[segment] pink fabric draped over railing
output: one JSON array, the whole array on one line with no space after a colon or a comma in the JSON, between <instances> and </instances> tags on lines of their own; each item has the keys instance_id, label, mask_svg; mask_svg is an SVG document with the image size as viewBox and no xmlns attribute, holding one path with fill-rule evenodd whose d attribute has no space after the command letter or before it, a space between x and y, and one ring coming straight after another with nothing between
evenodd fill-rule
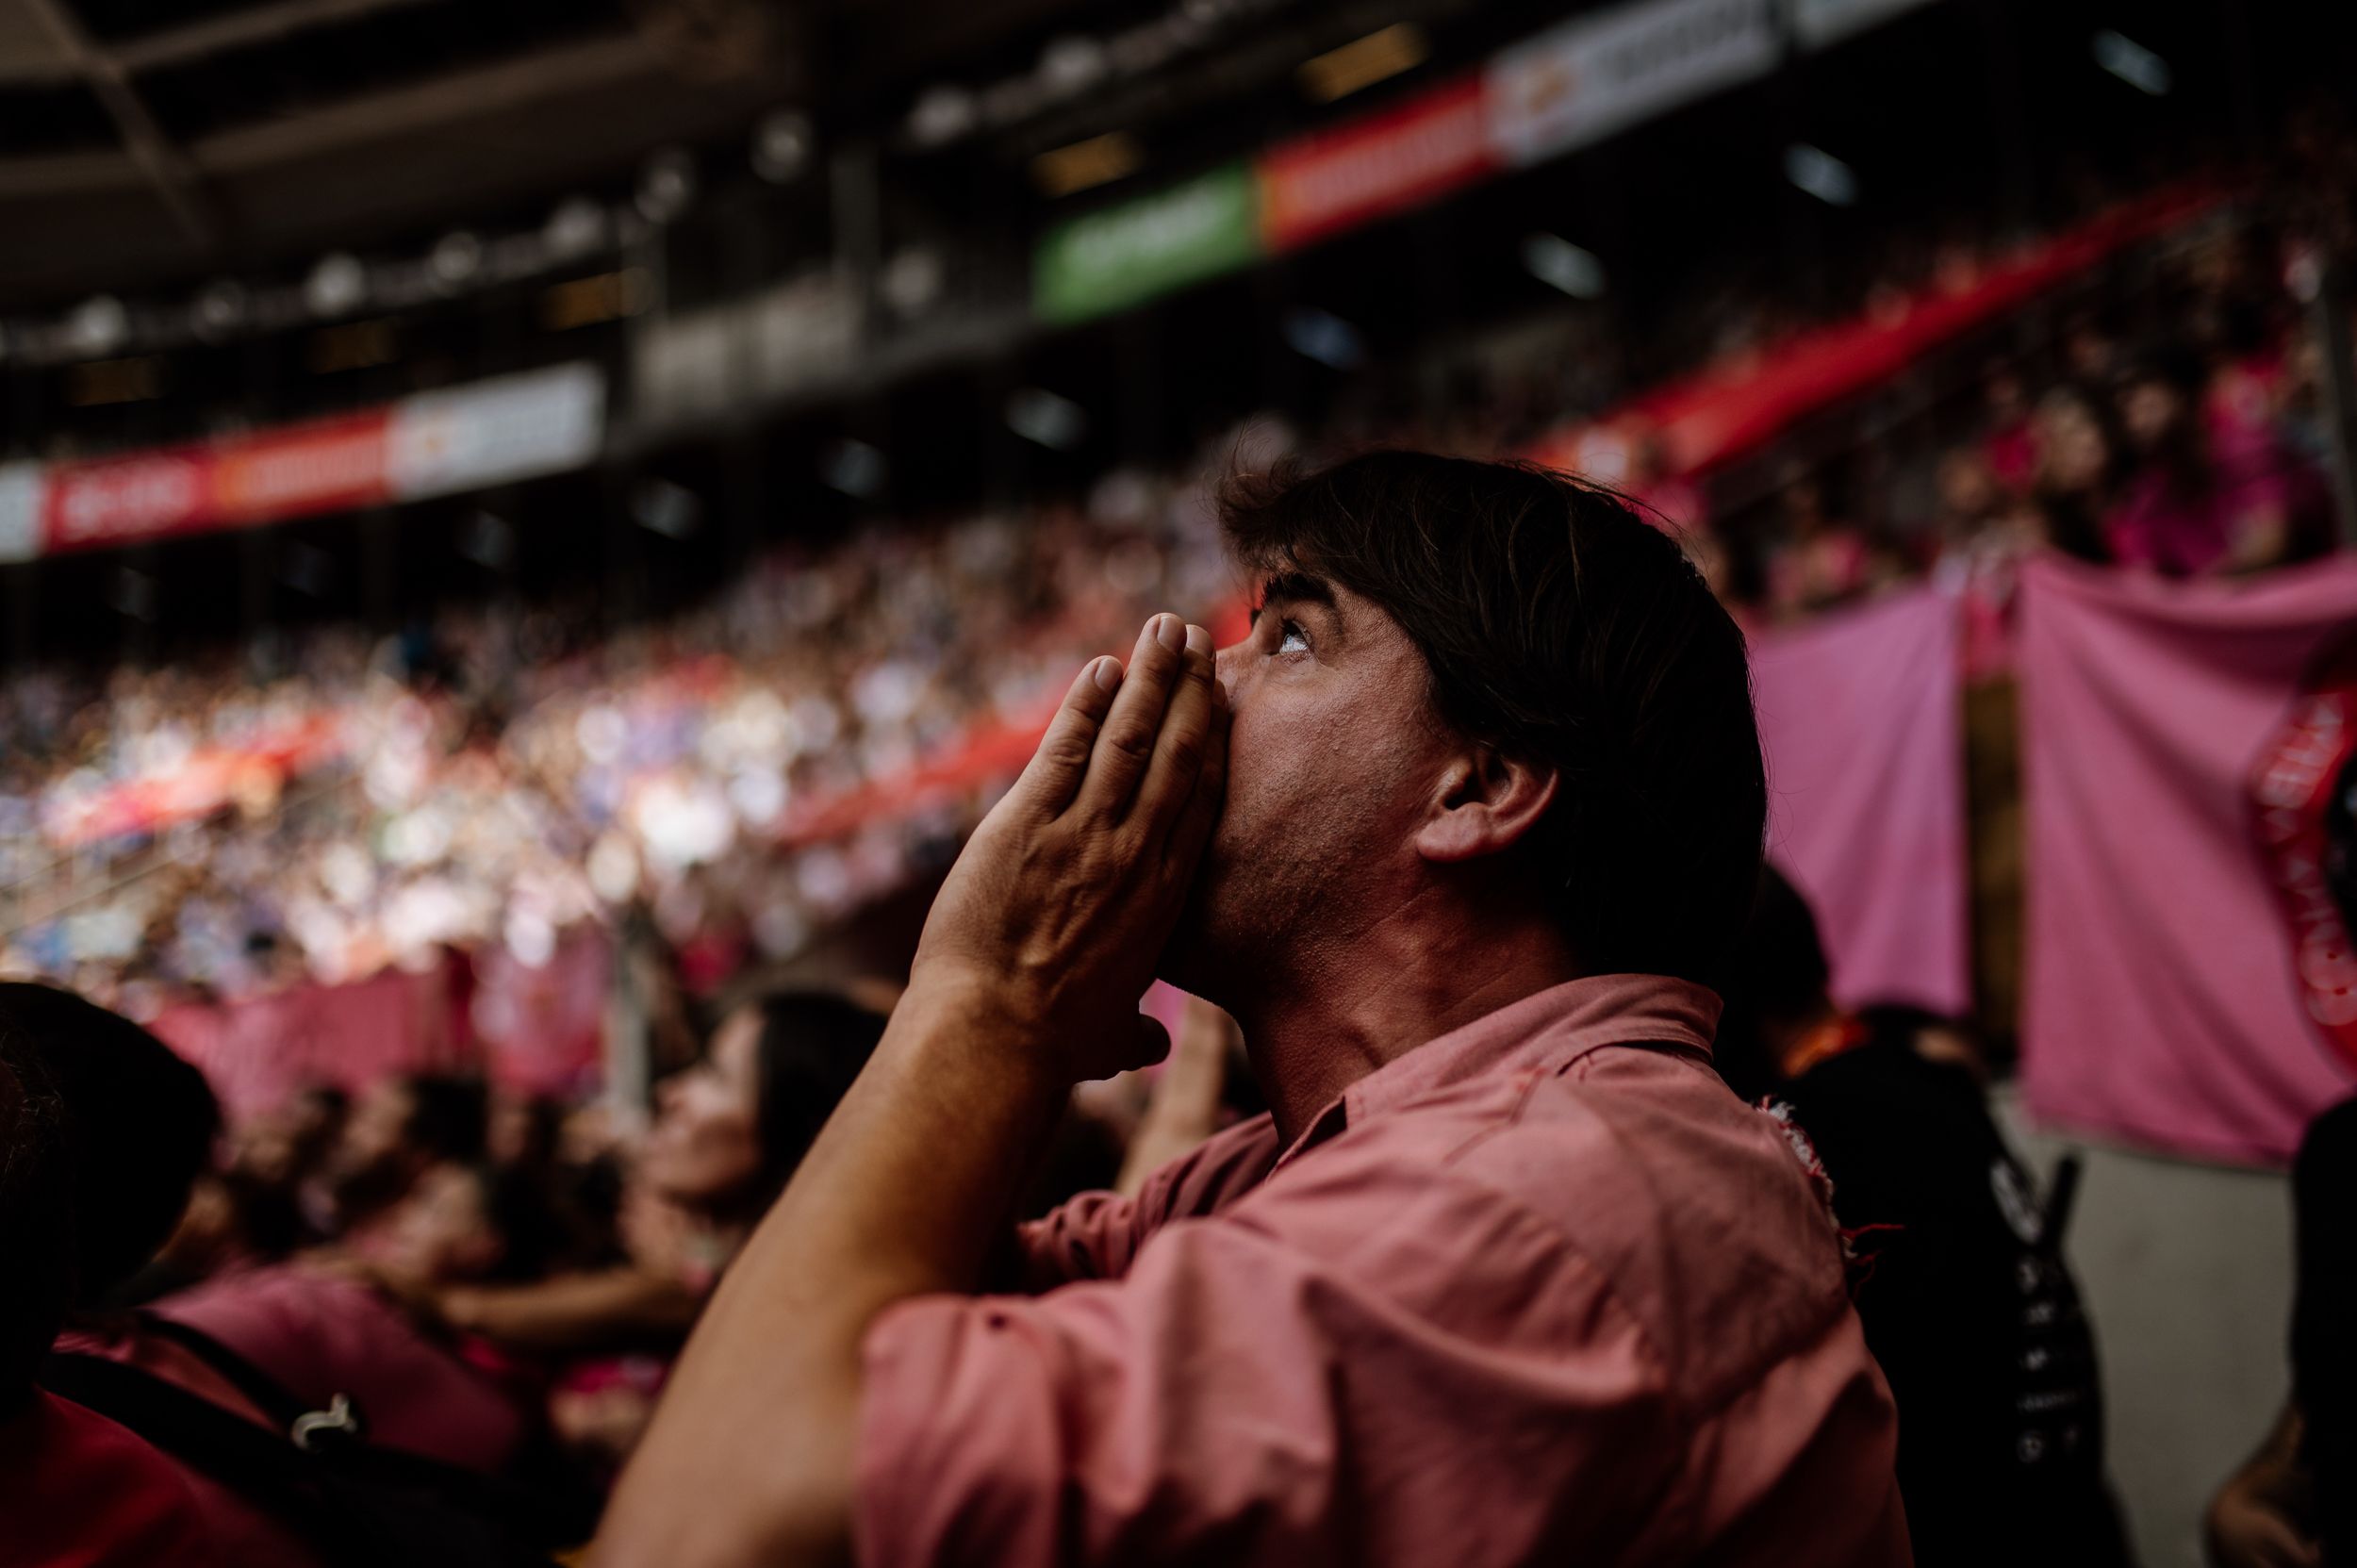
<instances>
[{"instance_id":1,"label":"pink fabric draped over railing","mask_svg":"<svg viewBox=\"0 0 2357 1568\"><path fill-rule=\"evenodd\" d=\"M2347 937L2323 883L2315 805L2334 788L2357 709L2347 675L2317 665L2357 627L2357 557L2343 556L2255 581L2168 583L2040 559L2024 568L2019 643L2028 869L2023 1063L2026 1105L2036 1117L2167 1152L2241 1163L2282 1163L2316 1110L2357 1088L2357 1057L2339 1037L2356 995Z\"/></svg>"},{"instance_id":2,"label":"pink fabric draped over railing","mask_svg":"<svg viewBox=\"0 0 2357 1568\"><path fill-rule=\"evenodd\" d=\"M1770 858L1810 899L1832 966L1833 990L1843 1004L1901 1000L1952 1015L1969 1010L1968 892L1956 600L1939 589L1915 588L1758 636L1753 650L1755 692L1771 789Z\"/></svg>"},{"instance_id":3,"label":"pink fabric draped over railing","mask_svg":"<svg viewBox=\"0 0 2357 1568\"><path fill-rule=\"evenodd\" d=\"M467 966L446 960L418 973L391 970L344 985L303 984L230 1002L173 1004L151 1024L154 1032L205 1072L231 1122L272 1109L306 1084L329 1084L355 1090L397 1073L430 1070L477 1071L517 1092L578 1096L598 1081L611 948L602 933L586 927L569 935L544 964L529 965L500 948L479 952Z\"/></svg>"}]
</instances>

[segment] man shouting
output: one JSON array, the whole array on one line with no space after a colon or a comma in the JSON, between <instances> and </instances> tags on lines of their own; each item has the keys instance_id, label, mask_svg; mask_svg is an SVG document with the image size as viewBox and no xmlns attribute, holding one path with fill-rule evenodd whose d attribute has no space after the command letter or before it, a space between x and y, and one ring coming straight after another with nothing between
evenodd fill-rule
<instances>
[{"instance_id":1,"label":"man shouting","mask_svg":"<svg viewBox=\"0 0 2357 1568\"><path fill-rule=\"evenodd\" d=\"M1204 631L1158 615L1125 666L1102 657L1078 677L1026 772L979 828L932 906L906 993L872 1062L717 1292L615 1498L594 1560L604 1568L816 1562L1009 1564L1338 1563L1457 1568L1531 1563L1905 1564L1891 1405L1845 1295L1840 1243L1817 1184L1782 1128L1737 1100L1712 1070L1713 980L1744 923L1759 869L1766 794L1740 635L1672 541L1605 491L1526 467L1378 453L1319 472L1230 483L1223 523L1261 592L1251 635L1215 654ZM1072 1083L1149 1061L1163 1044L1134 1003L1156 972L1235 1015L1271 1111L1161 1171L1134 1202L1096 1196L1012 1234L1007 1214Z\"/></svg>"}]
</instances>

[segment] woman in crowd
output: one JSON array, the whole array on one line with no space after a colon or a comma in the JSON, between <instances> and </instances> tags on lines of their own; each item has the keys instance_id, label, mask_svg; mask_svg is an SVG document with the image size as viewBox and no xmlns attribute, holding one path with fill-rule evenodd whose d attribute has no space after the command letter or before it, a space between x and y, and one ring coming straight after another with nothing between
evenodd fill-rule
<instances>
[{"instance_id":1,"label":"woman in crowd","mask_svg":"<svg viewBox=\"0 0 2357 1568\"><path fill-rule=\"evenodd\" d=\"M819 992L781 992L759 998L728 1013L701 1061L660 1085L656 1119L637 1153L620 1210L622 1262L519 1284L474 1279L387 1277L423 1318L486 1349L555 1368L550 1411L560 1435L596 1460L619 1461L651 1411L669 1360L720 1273L786 1180L881 1036L882 1018L842 998Z\"/></svg>"}]
</instances>

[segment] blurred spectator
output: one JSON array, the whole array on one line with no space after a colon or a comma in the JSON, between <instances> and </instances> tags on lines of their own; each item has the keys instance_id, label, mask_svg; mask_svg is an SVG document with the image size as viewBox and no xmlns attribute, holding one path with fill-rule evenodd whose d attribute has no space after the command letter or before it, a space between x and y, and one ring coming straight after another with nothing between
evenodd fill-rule
<instances>
[{"instance_id":1,"label":"blurred spectator","mask_svg":"<svg viewBox=\"0 0 2357 1568\"><path fill-rule=\"evenodd\" d=\"M623 1262L608 1268L558 1274L536 1282L506 1285L430 1281L420 1306L443 1326L510 1355L561 1362L549 1408L559 1435L603 1464L619 1462L650 1413L669 1358L730 1259L780 1190L882 1035L882 1018L834 995L784 991L742 1005L727 1015L701 1061L664 1082L654 1124L642 1145L622 1210Z\"/></svg>"},{"instance_id":2,"label":"blurred spectator","mask_svg":"<svg viewBox=\"0 0 2357 1568\"><path fill-rule=\"evenodd\" d=\"M537 1279L555 1242L554 1219L529 1185L487 1167L442 1164L426 1168L380 1222L374 1252L365 1263L321 1256L285 1264L227 1273L157 1305L160 1316L201 1332L257 1366L303 1405L324 1410L341 1394L352 1397L373 1441L490 1475L515 1468L533 1434L537 1392L519 1370L421 1333L404 1308L404 1299L465 1281Z\"/></svg>"},{"instance_id":3,"label":"blurred spectator","mask_svg":"<svg viewBox=\"0 0 2357 1568\"><path fill-rule=\"evenodd\" d=\"M2059 1218L2039 1205L2033 1183L2004 1144L1954 1040L1935 1035L1927 1051L1906 1011L1855 1015L1834 1004L1814 916L1796 888L1771 869L1764 880L1716 1050L1722 1075L1746 1097L1766 1093L1784 1102L1830 1176L1837 1215L1861 1259L1855 1300L1870 1346L1889 1380L1900 1413L1899 1475L1918 1564L2104 1564L2129 1560L2104 1477L2102 1398L2092 1340L2060 1247Z\"/></svg>"},{"instance_id":4,"label":"blurred spectator","mask_svg":"<svg viewBox=\"0 0 2357 1568\"><path fill-rule=\"evenodd\" d=\"M1788 480L1780 496L1780 522L1767 560L1767 593L1770 611L1780 619L1794 619L1858 597L1890 577L1892 564L1861 528L1835 515L1829 506L1823 482L1815 474L1800 473Z\"/></svg>"},{"instance_id":5,"label":"blurred spectator","mask_svg":"<svg viewBox=\"0 0 2357 1568\"><path fill-rule=\"evenodd\" d=\"M74 1132L47 1052L11 1020L0 1025L0 1246L8 1260L7 1287L0 1291L0 1517L8 1521L0 1560L11 1568L61 1568L68 1564L101 1563L127 1568L255 1564L305 1564L314 1560L297 1543L222 1488L119 1424L34 1385L75 1288L76 1246L72 1214L83 1167L73 1147ZM26 999L24 988L11 986L0 1008ZM33 998L35 1009L51 1010L45 999Z\"/></svg>"},{"instance_id":6,"label":"blurred spectator","mask_svg":"<svg viewBox=\"0 0 2357 1568\"><path fill-rule=\"evenodd\" d=\"M2208 373L2198 355L2181 344L2165 343L2147 352L2121 384L2120 411L2134 462L2104 524L2107 547L2118 563L2174 577L2263 569L2315 553L2329 523L2322 512L2322 486L2273 436L2261 406L2244 406L2245 399L2207 400Z\"/></svg>"},{"instance_id":7,"label":"blurred spectator","mask_svg":"<svg viewBox=\"0 0 2357 1568\"><path fill-rule=\"evenodd\" d=\"M2118 446L2101 407L2074 387L2063 387L2049 393L2038 404L2034 423L2037 456L2034 472L2034 496L2047 541L2064 553L2088 562L2104 563L2112 558L2102 527L2116 487Z\"/></svg>"},{"instance_id":8,"label":"blurred spectator","mask_svg":"<svg viewBox=\"0 0 2357 1568\"><path fill-rule=\"evenodd\" d=\"M442 1163L470 1164L483 1158L486 1138L487 1091L482 1081L420 1072L382 1081L365 1091L351 1112L327 1171L338 1230L350 1232L404 1198L426 1169Z\"/></svg>"}]
</instances>

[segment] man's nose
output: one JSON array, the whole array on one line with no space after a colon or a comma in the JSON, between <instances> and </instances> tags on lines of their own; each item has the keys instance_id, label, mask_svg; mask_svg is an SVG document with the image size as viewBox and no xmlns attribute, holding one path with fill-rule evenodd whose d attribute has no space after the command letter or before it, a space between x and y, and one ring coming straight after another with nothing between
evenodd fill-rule
<instances>
[{"instance_id":1,"label":"man's nose","mask_svg":"<svg viewBox=\"0 0 2357 1568\"><path fill-rule=\"evenodd\" d=\"M1238 694L1236 681L1237 672L1241 665L1244 645L1240 642L1216 651L1214 658L1215 677L1226 689L1231 704Z\"/></svg>"}]
</instances>

